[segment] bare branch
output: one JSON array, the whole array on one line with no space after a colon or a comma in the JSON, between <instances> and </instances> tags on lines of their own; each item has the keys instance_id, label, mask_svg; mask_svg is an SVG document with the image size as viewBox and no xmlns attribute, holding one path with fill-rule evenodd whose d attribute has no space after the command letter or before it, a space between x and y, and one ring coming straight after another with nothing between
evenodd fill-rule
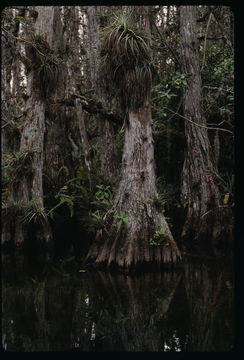
<instances>
[{"instance_id":1,"label":"bare branch","mask_svg":"<svg viewBox=\"0 0 244 360\"><path fill-rule=\"evenodd\" d=\"M233 135L233 132L227 129L214 127L204 126L206 125L199 124L193 121L178 113L168 108L165 108L168 110L176 115L177 115L182 118L193 124L202 128L204 128L208 130L215 130L227 132Z\"/></svg>"},{"instance_id":2,"label":"bare branch","mask_svg":"<svg viewBox=\"0 0 244 360\"><path fill-rule=\"evenodd\" d=\"M175 59L179 66L181 66L181 63L178 58L174 51L168 43L163 39L163 35L162 35L154 21L153 19L152 22L157 31L160 36L161 40L166 47L168 47L168 48L173 56L174 60Z\"/></svg>"},{"instance_id":3,"label":"bare branch","mask_svg":"<svg viewBox=\"0 0 244 360\"><path fill-rule=\"evenodd\" d=\"M208 30L211 20L213 16L212 12L210 12L209 17L207 24L204 40L204 43L203 56L202 62L201 73L203 69L205 64L206 50L207 38Z\"/></svg>"}]
</instances>

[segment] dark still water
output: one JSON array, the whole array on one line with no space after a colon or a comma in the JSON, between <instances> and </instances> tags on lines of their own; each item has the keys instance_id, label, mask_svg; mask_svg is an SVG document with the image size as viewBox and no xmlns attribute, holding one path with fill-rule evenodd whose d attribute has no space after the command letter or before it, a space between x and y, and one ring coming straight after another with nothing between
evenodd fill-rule
<instances>
[{"instance_id":1,"label":"dark still water","mask_svg":"<svg viewBox=\"0 0 244 360\"><path fill-rule=\"evenodd\" d=\"M135 276L113 275L101 272L65 271L62 266L46 270L37 276L19 271L3 268L2 289L2 347L8 351L124 351L130 352L139 351L161 352L228 351L233 347L233 293L233 274L229 266L197 265L189 264L177 272L152 273Z\"/></svg>"}]
</instances>

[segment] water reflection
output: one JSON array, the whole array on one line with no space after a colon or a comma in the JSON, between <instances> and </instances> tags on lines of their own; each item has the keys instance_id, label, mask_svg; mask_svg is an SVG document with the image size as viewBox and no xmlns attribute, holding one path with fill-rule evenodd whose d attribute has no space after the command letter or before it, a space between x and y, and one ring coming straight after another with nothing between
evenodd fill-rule
<instances>
[{"instance_id":1,"label":"water reflection","mask_svg":"<svg viewBox=\"0 0 244 360\"><path fill-rule=\"evenodd\" d=\"M233 345L233 283L231 271L206 265L198 266L189 263L182 271L150 274L146 274L134 277L119 275L114 276L100 272L84 273L76 274L52 271L45 275L34 277L24 274L9 272L3 276L2 289L2 302L3 310L2 333L3 348L10 351L65 351L69 350L86 351L156 351L176 352L181 351L223 351L231 349Z\"/></svg>"}]
</instances>

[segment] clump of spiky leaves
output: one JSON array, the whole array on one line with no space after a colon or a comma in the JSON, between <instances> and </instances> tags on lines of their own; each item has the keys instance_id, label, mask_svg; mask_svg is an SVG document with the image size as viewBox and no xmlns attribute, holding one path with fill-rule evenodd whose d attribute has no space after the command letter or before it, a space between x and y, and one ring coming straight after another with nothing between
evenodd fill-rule
<instances>
[{"instance_id":1,"label":"clump of spiky leaves","mask_svg":"<svg viewBox=\"0 0 244 360\"><path fill-rule=\"evenodd\" d=\"M28 224L32 223L35 224L39 224L41 225L46 223L47 221L47 217L46 212L43 206L36 200L31 200L24 208L24 213L22 217L21 218L21 222L24 224Z\"/></svg>"},{"instance_id":2,"label":"clump of spiky leaves","mask_svg":"<svg viewBox=\"0 0 244 360\"><path fill-rule=\"evenodd\" d=\"M37 75L38 83L41 91L44 96L45 97L46 97L55 91L55 90L59 85L60 77L61 77L63 73L61 70L61 66L63 65L62 61L59 57L54 55L50 55L50 56L44 58L42 63L38 70Z\"/></svg>"},{"instance_id":3,"label":"clump of spiky leaves","mask_svg":"<svg viewBox=\"0 0 244 360\"><path fill-rule=\"evenodd\" d=\"M57 55L53 54L53 52L50 48L48 43L44 39L42 35L38 34L33 34L27 42L26 51L31 61L31 65L32 69L36 71L37 76L36 77L37 83L43 96L46 97L52 93L58 86L59 80L63 73L61 67L63 66L63 62L61 58Z\"/></svg>"},{"instance_id":4,"label":"clump of spiky leaves","mask_svg":"<svg viewBox=\"0 0 244 360\"><path fill-rule=\"evenodd\" d=\"M42 63L44 58L50 54L51 52L49 45L44 39L42 35L40 34L31 34L29 38L27 39L26 44L26 54L29 59L31 62L30 66L34 69L38 68Z\"/></svg>"},{"instance_id":5,"label":"clump of spiky leaves","mask_svg":"<svg viewBox=\"0 0 244 360\"><path fill-rule=\"evenodd\" d=\"M32 166L32 164L35 152L34 150L26 149L21 150L21 151L13 153L5 153L3 157L3 164L4 174L5 176L3 180L7 183L11 184L20 182L23 178L25 175L25 177L33 175L34 170ZM7 185L9 184L4 184Z\"/></svg>"},{"instance_id":6,"label":"clump of spiky leaves","mask_svg":"<svg viewBox=\"0 0 244 360\"><path fill-rule=\"evenodd\" d=\"M32 223L37 224L43 224L47 222L47 217L45 209L41 206L37 200L32 200L28 202L30 203L25 203L21 200L16 200L11 199L2 201L2 211L3 223L14 224L16 220L23 224L28 224Z\"/></svg>"},{"instance_id":7,"label":"clump of spiky leaves","mask_svg":"<svg viewBox=\"0 0 244 360\"><path fill-rule=\"evenodd\" d=\"M121 100L122 105L135 108L139 107L143 104L146 94L151 87L152 79L152 66L150 52L150 48L148 44L148 38L142 29L138 28L132 14L121 14L115 18L111 25L105 28L103 32L103 42L101 52L102 59L101 74L102 77L105 82L112 82L116 89Z\"/></svg>"}]
</instances>

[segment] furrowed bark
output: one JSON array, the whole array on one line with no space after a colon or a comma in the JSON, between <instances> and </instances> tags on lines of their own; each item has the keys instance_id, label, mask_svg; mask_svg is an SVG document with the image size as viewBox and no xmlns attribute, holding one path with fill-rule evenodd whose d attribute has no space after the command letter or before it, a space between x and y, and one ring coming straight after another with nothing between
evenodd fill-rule
<instances>
[{"instance_id":1,"label":"furrowed bark","mask_svg":"<svg viewBox=\"0 0 244 360\"><path fill-rule=\"evenodd\" d=\"M135 94L130 94L134 101L128 101L128 119L125 123L124 144L122 162L122 167L119 185L116 193L113 207L108 222L109 230L106 228L102 237L99 241L95 241L87 255L86 262L94 262L98 265L104 265L108 267L116 266L123 270L127 270L139 265L152 263L163 264L176 264L181 258L180 252L174 240L168 225L161 209L156 206L157 201L156 182L154 163L154 150L151 123L151 83L148 79L147 86L143 93L143 97L138 104ZM141 7L138 15L140 24L146 28L148 35L150 34L149 7ZM158 244L153 240L158 236ZM137 85L135 82L135 93Z\"/></svg>"},{"instance_id":2,"label":"furrowed bark","mask_svg":"<svg viewBox=\"0 0 244 360\"><path fill-rule=\"evenodd\" d=\"M217 182L217 169L208 136L207 129L186 121L185 124L185 133L187 141L187 147L182 174L182 186L181 193L182 203L187 205L187 213L185 223L183 227L182 235L183 239L193 240L194 245L198 244L201 247L208 247L210 239L213 243L218 238L225 227L226 210L221 207L220 194ZM181 53L183 71L187 76L187 87L184 94L183 102L184 116L197 124L206 126L207 125L201 103L201 78L197 47L196 7L192 6L180 6L180 13Z\"/></svg>"},{"instance_id":3,"label":"furrowed bark","mask_svg":"<svg viewBox=\"0 0 244 360\"><path fill-rule=\"evenodd\" d=\"M46 61L52 52L56 52L60 50L60 42L56 40L60 34L61 24L59 16L59 9L54 7L34 7L37 15L34 23L29 25L33 36L30 40L26 41L26 55L30 61L27 70L27 99L25 107L25 120L21 130L21 139L20 143L19 154L29 154L30 158L28 165L31 173L23 173L21 179L13 184L11 194L12 200L16 203L21 203L21 210L15 221L15 231L10 235L17 251L21 253L26 250L31 249L37 256L42 255L49 257L52 251L52 231L45 213L43 198L43 179L44 157L44 136L47 130L46 125L46 115L48 100L54 97L55 91L55 87L45 77L45 72L41 72L47 64ZM50 162L54 165L53 160L49 157ZM51 74L52 76L54 71L52 68ZM50 62L48 66L53 66ZM45 161L48 162L46 155Z\"/></svg>"},{"instance_id":4,"label":"furrowed bark","mask_svg":"<svg viewBox=\"0 0 244 360\"><path fill-rule=\"evenodd\" d=\"M90 64L91 84L96 97L106 106L110 105L111 101L108 100L104 90L101 86L100 75L100 70L101 58L99 50L100 50L100 16L102 8L101 6L88 6L88 22L90 46ZM114 182L117 175L118 168L113 125L110 120L105 114L103 115L98 114L97 118L98 130L98 141L100 152L101 169L111 182Z\"/></svg>"},{"instance_id":5,"label":"furrowed bark","mask_svg":"<svg viewBox=\"0 0 244 360\"><path fill-rule=\"evenodd\" d=\"M129 122L125 128L125 136L123 154L121 179L114 202L113 215L117 216L122 213L122 218L128 218L119 227L118 223L119 219L115 217L112 221L111 228L107 235L99 242L95 242L88 254L86 261L91 262L95 260L95 264L105 264L108 266L116 265L122 269L127 269L140 264L147 263L169 264L176 263L181 257L180 252L176 244L163 214L155 205L156 197L155 172L154 165L154 152L151 125L151 118L150 97L148 96L140 109L131 109L129 112ZM150 245L150 241L155 233L155 231L161 231L162 235L161 239L162 243L155 246Z\"/></svg>"}]
</instances>

